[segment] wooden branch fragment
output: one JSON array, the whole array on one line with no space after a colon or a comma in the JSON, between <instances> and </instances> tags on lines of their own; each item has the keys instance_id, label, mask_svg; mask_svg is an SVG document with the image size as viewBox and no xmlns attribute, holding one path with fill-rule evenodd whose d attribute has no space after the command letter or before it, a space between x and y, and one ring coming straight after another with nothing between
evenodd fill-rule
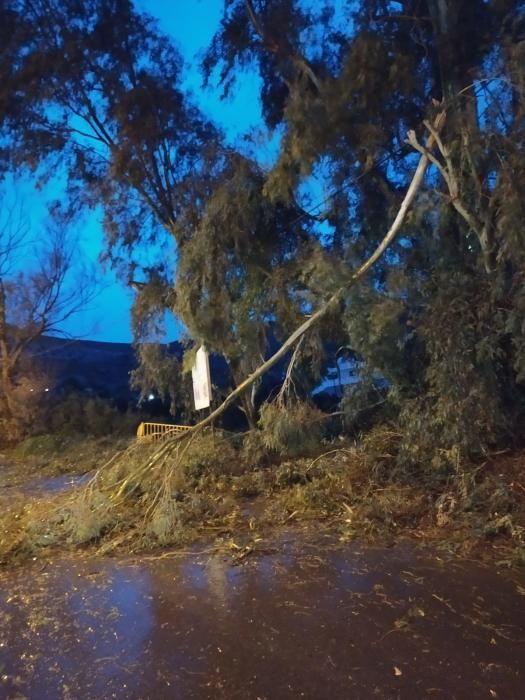
<instances>
[{"instance_id":1,"label":"wooden branch fragment","mask_svg":"<svg viewBox=\"0 0 525 700\"><path fill-rule=\"evenodd\" d=\"M448 159L450 155L449 149L445 147L444 143L441 138L439 130L435 129L433 125L427 120L424 120L423 124L427 129L434 139L435 143L443 157Z\"/></svg>"},{"instance_id":2,"label":"wooden branch fragment","mask_svg":"<svg viewBox=\"0 0 525 700\"><path fill-rule=\"evenodd\" d=\"M322 92L322 88L321 83L314 71L312 67L306 59L298 54L294 56L293 55L292 59L296 66L306 74L316 89L319 94Z\"/></svg>"},{"instance_id":3,"label":"wooden branch fragment","mask_svg":"<svg viewBox=\"0 0 525 700\"><path fill-rule=\"evenodd\" d=\"M290 386L293 382L292 376L294 367L298 357L300 349L306 335L303 335L298 342L294 350L291 358L286 372L285 378L282 385L277 397L277 403L283 404L285 400L286 395L289 390Z\"/></svg>"},{"instance_id":4,"label":"wooden branch fragment","mask_svg":"<svg viewBox=\"0 0 525 700\"><path fill-rule=\"evenodd\" d=\"M252 0L245 0L245 5L249 18L257 33L264 42L267 47L268 45L268 40L264 31L261 24L258 19L254 9Z\"/></svg>"},{"instance_id":5,"label":"wooden branch fragment","mask_svg":"<svg viewBox=\"0 0 525 700\"><path fill-rule=\"evenodd\" d=\"M426 156L433 165L438 169L446 183L450 192L452 188L452 183L447 169L435 155L426 147L420 144L417 138L415 131L410 130L407 135L405 142L422 155Z\"/></svg>"}]
</instances>

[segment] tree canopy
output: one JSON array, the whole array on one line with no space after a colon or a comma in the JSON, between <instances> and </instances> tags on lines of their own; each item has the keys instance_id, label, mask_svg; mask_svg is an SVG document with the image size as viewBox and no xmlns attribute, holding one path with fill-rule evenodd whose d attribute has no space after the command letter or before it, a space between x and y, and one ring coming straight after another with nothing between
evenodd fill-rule
<instances>
[{"instance_id":1,"label":"tree canopy","mask_svg":"<svg viewBox=\"0 0 525 700\"><path fill-rule=\"evenodd\" d=\"M522 0L354 0L337 4L307 0L225 0L222 21L201 63L204 82L220 81L226 100L242 70L255 71L261 78L262 123L280 137L276 163L264 169L253 155L227 144L219 128L203 115L182 88L181 57L150 17L137 11L129 0L4 0L1 7L3 85L0 94L2 172L29 167L45 177L59 162L68 174L68 207L103 205L108 253L139 290L136 309L137 340L158 340L158 323L167 309L182 320L193 339L226 356L236 385L267 353L269 332L280 341L349 281L383 238L404 197L419 156L427 155L432 166L402 231L367 279L347 291L300 350L308 363L333 338L360 354L365 374L380 372L389 386L383 419L395 420L404 436L401 460L451 467L459 460L518 432L523 407L525 368L524 124L525 56L525 5ZM141 245L166 246L170 240L177 256L160 254L155 265L141 261ZM424 137L439 112L446 111L446 124L429 151ZM254 422L254 402L244 408Z\"/></svg>"}]
</instances>

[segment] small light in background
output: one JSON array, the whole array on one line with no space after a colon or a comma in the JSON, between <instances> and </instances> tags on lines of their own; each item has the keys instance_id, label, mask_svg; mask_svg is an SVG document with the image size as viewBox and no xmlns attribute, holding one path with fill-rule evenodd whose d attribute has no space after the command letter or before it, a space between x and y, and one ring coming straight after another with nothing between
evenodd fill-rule
<instances>
[{"instance_id":1,"label":"small light in background","mask_svg":"<svg viewBox=\"0 0 525 700\"><path fill-rule=\"evenodd\" d=\"M152 393L151 392L148 396L148 400L151 401L153 401L155 399L155 395Z\"/></svg>"},{"instance_id":2,"label":"small light in background","mask_svg":"<svg viewBox=\"0 0 525 700\"><path fill-rule=\"evenodd\" d=\"M49 388L45 388L44 392L45 390L45 392L49 392Z\"/></svg>"}]
</instances>

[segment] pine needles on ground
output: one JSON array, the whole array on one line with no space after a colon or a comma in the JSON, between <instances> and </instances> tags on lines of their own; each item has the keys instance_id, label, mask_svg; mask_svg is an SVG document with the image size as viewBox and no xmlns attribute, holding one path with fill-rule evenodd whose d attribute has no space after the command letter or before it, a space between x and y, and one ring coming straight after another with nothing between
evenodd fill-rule
<instances>
[{"instance_id":1,"label":"pine needles on ground","mask_svg":"<svg viewBox=\"0 0 525 700\"><path fill-rule=\"evenodd\" d=\"M307 426L318 423L319 413L306 405L294 404L291 408L273 404L263 410L265 428L255 432L273 454L264 467L255 467L238 438L222 431L205 430L174 442L158 445L131 444L95 473L90 483L71 492L11 503L1 519L0 558L7 562L18 554L34 556L40 551L58 546L90 546L103 554L117 549L134 551L181 545L210 534L237 537L240 531L252 532L256 519L258 530L304 521L326 521L345 540L358 536L418 532L422 529L430 537L450 537L456 530L476 541L496 536L507 538L517 551L523 549L525 514L519 503L518 461L510 463L504 489L498 468L498 479L487 466L461 465L469 486L465 496L454 479L444 483L429 478L428 472L404 470L396 460L402 437L393 426L377 426L358 444L338 441L324 446L322 454L318 432L314 440ZM288 439L295 456L284 453Z\"/></svg>"}]
</instances>

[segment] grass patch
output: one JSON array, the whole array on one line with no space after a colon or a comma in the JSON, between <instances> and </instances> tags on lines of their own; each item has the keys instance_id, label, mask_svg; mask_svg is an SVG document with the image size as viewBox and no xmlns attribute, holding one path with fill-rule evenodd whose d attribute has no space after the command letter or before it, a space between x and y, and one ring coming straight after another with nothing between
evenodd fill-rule
<instances>
[{"instance_id":1,"label":"grass patch","mask_svg":"<svg viewBox=\"0 0 525 700\"><path fill-rule=\"evenodd\" d=\"M14 486L23 484L32 479L45 478L67 474L82 474L92 471L111 458L117 451L121 451L134 442L127 438L114 439L107 436L100 438L60 433L56 434L44 434L27 438L13 449L4 453L3 458L4 464L0 476L0 486Z\"/></svg>"},{"instance_id":2,"label":"grass patch","mask_svg":"<svg viewBox=\"0 0 525 700\"><path fill-rule=\"evenodd\" d=\"M32 436L25 439L15 447L12 454L15 458L22 459L30 457L49 457L57 454L67 445L68 439L67 435L61 434L44 434L42 435Z\"/></svg>"}]
</instances>

